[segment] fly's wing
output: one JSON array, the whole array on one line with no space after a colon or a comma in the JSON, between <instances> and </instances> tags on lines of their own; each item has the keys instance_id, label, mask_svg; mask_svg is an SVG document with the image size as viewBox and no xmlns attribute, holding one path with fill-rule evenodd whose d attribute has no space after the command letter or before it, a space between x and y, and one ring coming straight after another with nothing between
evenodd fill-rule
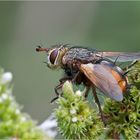
<instances>
[{"instance_id":1,"label":"fly's wing","mask_svg":"<svg viewBox=\"0 0 140 140\"><path fill-rule=\"evenodd\" d=\"M140 52L127 52L129 53L125 52L101 52L101 56L104 57L106 57L112 60L113 61L117 59L118 62L124 62L129 61L140 60Z\"/></svg>"},{"instance_id":2,"label":"fly's wing","mask_svg":"<svg viewBox=\"0 0 140 140\"><path fill-rule=\"evenodd\" d=\"M109 67L106 68L106 66L99 64L95 64L90 63L86 64L81 64L80 71L84 73L89 80L98 88L106 95L111 98L117 101L121 101L123 100L123 96L122 91L118 84L118 83L111 73L111 68Z\"/></svg>"}]
</instances>

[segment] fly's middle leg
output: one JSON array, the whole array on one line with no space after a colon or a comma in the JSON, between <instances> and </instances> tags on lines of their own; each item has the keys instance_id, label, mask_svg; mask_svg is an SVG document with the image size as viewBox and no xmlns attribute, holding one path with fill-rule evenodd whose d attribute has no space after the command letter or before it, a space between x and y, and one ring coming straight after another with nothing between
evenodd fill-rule
<instances>
[{"instance_id":1,"label":"fly's middle leg","mask_svg":"<svg viewBox=\"0 0 140 140\"><path fill-rule=\"evenodd\" d=\"M71 81L72 83L76 82L77 77L80 75L80 72L78 71Z\"/></svg>"},{"instance_id":2,"label":"fly's middle leg","mask_svg":"<svg viewBox=\"0 0 140 140\"><path fill-rule=\"evenodd\" d=\"M83 92L84 97L87 98L89 93L90 87L88 86L89 87L86 86Z\"/></svg>"},{"instance_id":3,"label":"fly's middle leg","mask_svg":"<svg viewBox=\"0 0 140 140\"><path fill-rule=\"evenodd\" d=\"M96 90L94 85L92 88L93 95L96 103L97 103L99 109L100 115L101 113L101 118L104 124L104 126L105 124L106 126L105 121L102 109L97 95Z\"/></svg>"}]
</instances>

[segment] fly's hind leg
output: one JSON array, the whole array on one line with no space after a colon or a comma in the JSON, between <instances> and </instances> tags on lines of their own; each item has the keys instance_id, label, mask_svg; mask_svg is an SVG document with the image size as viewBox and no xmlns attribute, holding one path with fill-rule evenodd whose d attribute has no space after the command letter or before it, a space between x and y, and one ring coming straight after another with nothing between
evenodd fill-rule
<instances>
[{"instance_id":1,"label":"fly's hind leg","mask_svg":"<svg viewBox=\"0 0 140 140\"><path fill-rule=\"evenodd\" d=\"M125 71L124 75L128 75L127 74L130 70L131 67L135 65L138 61L136 60L134 61L129 65L122 69Z\"/></svg>"},{"instance_id":2,"label":"fly's hind leg","mask_svg":"<svg viewBox=\"0 0 140 140\"><path fill-rule=\"evenodd\" d=\"M97 96L96 90L94 85L92 88L93 95L96 103L97 103L99 109L100 115L101 113L101 118L105 126L105 121L102 110L99 100Z\"/></svg>"},{"instance_id":3,"label":"fly's hind leg","mask_svg":"<svg viewBox=\"0 0 140 140\"><path fill-rule=\"evenodd\" d=\"M132 67L139 61L137 60L134 61L129 65L124 68L123 67L124 74L123 72L123 76L125 76L132 70L131 67ZM130 88L134 85L132 84L127 84L127 89L129 92Z\"/></svg>"}]
</instances>

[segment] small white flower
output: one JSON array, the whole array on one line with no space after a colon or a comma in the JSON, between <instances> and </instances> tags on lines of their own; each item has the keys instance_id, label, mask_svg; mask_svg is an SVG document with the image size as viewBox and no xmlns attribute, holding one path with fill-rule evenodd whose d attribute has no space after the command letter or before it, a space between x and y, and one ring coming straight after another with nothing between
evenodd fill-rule
<instances>
[{"instance_id":1,"label":"small white flower","mask_svg":"<svg viewBox=\"0 0 140 140\"><path fill-rule=\"evenodd\" d=\"M71 115L76 114L76 110L75 109L71 109L70 112L70 114L73 114Z\"/></svg>"},{"instance_id":2,"label":"small white flower","mask_svg":"<svg viewBox=\"0 0 140 140\"><path fill-rule=\"evenodd\" d=\"M77 90L75 94L79 96L82 96L82 92L79 90Z\"/></svg>"},{"instance_id":3,"label":"small white flower","mask_svg":"<svg viewBox=\"0 0 140 140\"><path fill-rule=\"evenodd\" d=\"M21 120L23 122L27 121L26 120L26 117L22 117Z\"/></svg>"},{"instance_id":4,"label":"small white flower","mask_svg":"<svg viewBox=\"0 0 140 140\"><path fill-rule=\"evenodd\" d=\"M72 120L72 122L77 122L78 121L77 117L73 117Z\"/></svg>"},{"instance_id":5,"label":"small white flower","mask_svg":"<svg viewBox=\"0 0 140 140\"><path fill-rule=\"evenodd\" d=\"M8 99L8 94L7 93L3 93L1 96L2 99L4 100Z\"/></svg>"},{"instance_id":6,"label":"small white flower","mask_svg":"<svg viewBox=\"0 0 140 140\"><path fill-rule=\"evenodd\" d=\"M20 110L18 109L16 109L15 113L18 114L20 114Z\"/></svg>"},{"instance_id":7,"label":"small white flower","mask_svg":"<svg viewBox=\"0 0 140 140\"><path fill-rule=\"evenodd\" d=\"M1 78L1 83L4 84L5 84L11 81L13 77L12 73L11 72L7 72L3 74Z\"/></svg>"}]
</instances>

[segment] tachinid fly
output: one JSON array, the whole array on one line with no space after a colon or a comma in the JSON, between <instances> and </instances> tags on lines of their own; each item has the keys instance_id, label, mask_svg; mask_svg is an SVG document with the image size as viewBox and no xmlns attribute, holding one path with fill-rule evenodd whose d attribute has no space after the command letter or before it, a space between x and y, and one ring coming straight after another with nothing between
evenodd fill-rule
<instances>
[{"instance_id":1,"label":"tachinid fly","mask_svg":"<svg viewBox=\"0 0 140 140\"><path fill-rule=\"evenodd\" d=\"M61 79L60 80L60 84L54 88L57 95L57 97L52 100L52 102L59 97L58 89L62 89L61 88L66 80L69 80L77 84L83 84L85 87L85 97L87 97L89 90L92 89L95 100L99 107L101 114L102 120L103 118L102 113L100 105L98 98L96 94L96 89L94 88L98 88L101 91L107 96L117 101L122 101L123 99L123 93L127 90L128 84L128 82L126 74L127 72L122 69L118 66L117 66L115 62L122 62L131 61L135 62L132 65L136 62L136 60L140 59L140 52L135 53L135 52L131 53L119 52L103 52L83 47L66 45L61 44L59 45L54 45L53 47L49 48L43 48L39 45L36 49L36 51L44 51L47 53L48 57L47 63L48 67L52 69L59 68L63 69L65 72L66 76Z\"/></svg>"}]
</instances>

